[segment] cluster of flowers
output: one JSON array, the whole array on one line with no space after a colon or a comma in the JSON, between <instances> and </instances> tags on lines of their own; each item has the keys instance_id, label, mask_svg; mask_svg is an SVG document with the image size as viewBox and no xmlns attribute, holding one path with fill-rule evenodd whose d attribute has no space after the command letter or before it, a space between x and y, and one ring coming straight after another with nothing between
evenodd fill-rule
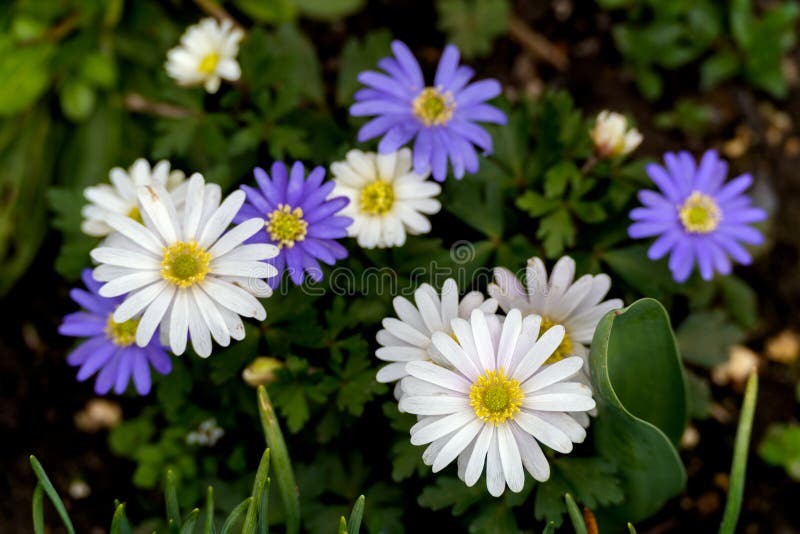
<instances>
[{"instance_id":1,"label":"cluster of flowers","mask_svg":"<svg viewBox=\"0 0 800 534\"><path fill-rule=\"evenodd\" d=\"M245 336L242 318L266 319L266 311L259 299L269 297L285 275L293 284L322 280L321 262L330 266L347 256L347 249L337 240L350 236L363 248L403 246L407 235L426 234L432 227L427 217L442 209L436 197L451 168L456 179L479 170L478 148L485 155L492 152L492 136L477 123L505 124L505 114L487 102L502 92L497 80L472 82L473 70L460 64L458 48L446 46L431 86L426 84L421 68L406 45L395 40L391 56L377 63L383 72L365 71L358 78L366 86L356 93L351 115L373 117L358 131L359 142L381 136L377 153L352 150L330 167L334 180L325 181L325 168L317 167L307 174L303 163L274 163L269 170L255 168L255 187L245 185L223 199L220 187L196 172L188 179L164 160L153 166L141 158L130 169L112 168L109 183L85 189L83 232L104 239L90 254L97 266L82 273L86 289L72 289L71 296L84 310L68 315L59 329L63 335L88 338L67 357L83 381L97 373L96 393L125 392L131 379L140 395L151 390L151 368L164 375L172 369L168 350L180 356L189 342L200 357L211 355L212 339L222 347ZM490 494L522 490L525 468L537 481L549 478L549 465L539 443L565 454L584 439L594 405L588 370L588 347L601 316L623 304L617 299L602 301L612 284L605 274L575 278L575 261L564 256L549 275L538 257L528 261L526 289L511 272L498 267L488 298L476 291L460 297L454 280L447 280L440 292L425 283L415 291L415 304L399 296L393 301L398 318L385 318L376 357L389 362L376 376L380 382L395 382L399 409L419 416L410 441L429 445L422 457L436 472L458 458L459 476L471 486L485 469ZM631 238L658 236L649 253L654 260L671 252L669 265L676 280L686 281L696 262L704 279L731 272L731 260L747 264L751 257L739 243L758 244L763 237L748 224L766 218L743 193L753 180L748 174L724 184L728 166L711 150L697 164L688 153L665 155L666 168L653 164L646 169L661 192L640 191L643 207L632 210ZM209 92L217 92L222 79L235 82L241 74L236 58L243 33L229 22L208 19L188 29L179 46L168 53L167 72L182 85L201 85ZM620 158L635 149L643 139L621 114L602 112L590 133L598 158Z\"/></svg>"}]
</instances>

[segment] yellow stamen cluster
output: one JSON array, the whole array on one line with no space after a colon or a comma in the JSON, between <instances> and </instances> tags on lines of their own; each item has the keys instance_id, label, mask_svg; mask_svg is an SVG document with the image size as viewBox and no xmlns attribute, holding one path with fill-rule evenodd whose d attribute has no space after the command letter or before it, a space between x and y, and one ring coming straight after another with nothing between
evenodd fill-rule
<instances>
[{"instance_id":1,"label":"yellow stamen cluster","mask_svg":"<svg viewBox=\"0 0 800 534\"><path fill-rule=\"evenodd\" d=\"M394 204L395 199L394 188L391 183L381 180L377 180L362 188L360 196L360 209L365 214L382 216L390 211Z\"/></svg>"},{"instance_id":2,"label":"yellow stamen cluster","mask_svg":"<svg viewBox=\"0 0 800 534\"><path fill-rule=\"evenodd\" d=\"M130 319L122 323L118 323L113 320L113 313L108 316L107 324L105 330L106 335L111 339L114 344L120 347L125 347L134 343L137 329L140 319L138 318Z\"/></svg>"},{"instance_id":3,"label":"yellow stamen cluster","mask_svg":"<svg viewBox=\"0 0 800 534\"><path fill-rule=\"evenodd\" d=\"M561 343L549 358L543 363L547 365L555 363L569 356L573 355L573 344L566 330L564 337ZM540 332L543 333L560 323L558 323L546 317L542 317L542 320L540 328Z\"/></svg>"},{"instance_id":4,"label":"yellow stamen cluster","mask_svg":"<svg viewBox=\"0 0 800 534\"><path fill-rule=\"evenodd\" d=\"M209 270L211 255L195 241L177 243L163 249L163 256L160 273L165 280L181 288L185 288L203 281Z\"/></svg>"},{"instance_id":5,"label":"yellow stamen cluster","mask_svg":"<svg viewBox=\"0 0 800 534\"><path fill-rule=\"evenodd\" d=\"M705 234L711 232L717 228L722 218L722 213L713 198L698 191L694 191L679 209L679 217L686 231L692 233Z\"/></svg>"},{"instance_id":6,"label":"yellow stamen cluster","mask_svg":"<svg viewBox=\"0 0 800 534\"><path fill-rule=\"evenodd\" d=\"M433 87L427 87L412 101L412 106L413 114L426 126L432 126L445 125L452 117L456 105L452 95L449 91L442 92Z\"/></svg>"},{"instance_id":7,"label":"yellow stamen cluster","mask_svg":"<svg viewBox=\"0 0 800 534\"><path fill-rule=\"evenodd\" d=\"M470 403L477 417L485 422L497 425L511 418L519 411L524 397L519 381L508 378L503 368L499 370L487 371L474 382L470 390Z\"/></svg>"},{"instance_id":8,"label":"yellow stamen cluster","mask_svg":"<svg viewBox=\"0 0 800 534\"><path fill-rule=\"evenodd\" d=\"M279 248L287 247L292 248L297 241L303 241L307 233L308 223L302 219L303 215L302 209L297 207L292 210L287 204L279 204L277 209L269 214L265 227L271 238Z\"/></svg>"},{"instance_id":9,"label":"yellow stamen cluster","mask_svg":"<svg viewBox=\"0 0 800 534\"><path fill-rule=\"evenodd\" d=\"M219 54L215 52L212 52L205 55L198 65L197 69L199 73L206 75L212 74L215 70L219 61Z\"/></svg>"}]
</instances>

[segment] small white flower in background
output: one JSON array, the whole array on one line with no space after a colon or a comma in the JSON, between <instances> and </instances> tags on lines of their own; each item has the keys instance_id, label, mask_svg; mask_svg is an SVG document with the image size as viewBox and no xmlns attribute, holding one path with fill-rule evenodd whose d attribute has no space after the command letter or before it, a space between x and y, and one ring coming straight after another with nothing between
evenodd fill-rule
<instances>
[{"instance_id":1,"label":"small white flower in background","mask_svg":"<svg viewBox=\"0 0 800 534\"><path fill-rule=\"evenodd\" d=\"M508 268L496 268L494 272L495 281L487 287L488 292L505 312L518 308L523 315L540 315L544 330L554 325L562 325L566 331L563 340L545 364L552 364L568 356L580 356L584 362L584 368L577 378L590 386L588 359L590 345L597 325L606 312L623 307L623 302L619 299L602 300L610 289L611 281L607 274L585 275L574 281L576 264L572 258L565 256L557 261L549 278L543 262L538 258L529 258L526 271L527 289ZM588 417L582 413L575 416L584 426L588 426Z\"/></svg>"},{"instance_id":2,"label":"small white flower in background","mask_svg":"<svg viewBox=\"0 0 800 534\"><path fill-rule=\"evenodd\" d=\"M209 357L212 349L211 337L222 346L228 346L231 338L241 340L246 335L240 316L263 320L267 314L256 297L269 297L272 291L264 280L277 274L275 267L263 262L279 253L277 247L269 244L241 244L264 227L264 219L250 219L226 231L245 199L244 191L235 191L220 204L220 188L212 184L206 185L201 174L194 174L186 184L185 208L179 213L166 189L155 186L139 187L138 192L139 206L142 211L143 224L121 215L111 214L105 220L119 234L111 235L106 244L91 251L91 257L100 264L93 272L94 279L105 283L98 292L104 297L128 295L113 314L119 324L142 314L136 332L136 344L145 347L159 326L172 351L179 355L184 352L188 336L196 353L202 357Z\"/></svg>"},{"instance_id":3,"label":"small white flower in background","mask_svg":"<svg viewBox=\"0 0 800 534\"><path fill-rule=\"evenodd\" d=\"M215 418L211 418L202 422L195 431L190 432L186 437L186 443L192 445L201 445L210 447L215 445L220 438L224 435L224 430L220 427L219 427Z\"/></svg>"},{"instance_id":4,"label":"small white flower in background","mask_svg":"<svg viewBox=\"0 0 800 534\"><path fill-rule=\"evenodd\" d=\"M600 158L609 158L627 155L637 148L644 138L636 128L629 128L626 117L622 114L605 110L598 115L594 126L590 133L595 147L595 151Z\"/></svg>"},{"instance_id":5,"label":"small white flower in background","mask_svg":"<svg viewBox=\"0 0 800 534\"><path fill-rule=\"evenodd\" d=\"M474 309L468 321L458 318L452 320L453 337L441 331L433 334L432 343L448 362L450 369L428 361L410 361L406 367L409 376L401 381L403 395L399 403L402 410L419 416L419 420L411 429L411 444L428 445L422 459L436 473L457 459L459 477L469 486L475 485L485 468L488 491L494 496L500 496L507 485L512 492L520 492L524 485L524 467L536 480L546 481L550 474L549 464L539 442L558 452L570 453L574 444L585 440L586 430L567 412L584 412L595 407L590 388L578 382L565 381L582 369L582 360L578 357L569 357L545 367L541 366L557 350L564 336L564 327L555 325L539 337L541 319L534 315L523 318L518 309L509 312L500 328L491 328L484 313Z\"/></svg>"},{"instance_id":6,"label":"small white flower in background","mask_svg":"<svg viewBox=\"0 0 800 534\"><path fill-rule=\"evenodd\" d=\"M472 311L477 309L492 315L497 309L497 302L493 299L484 300L484 296L478 291L472 291L460 299L457 285L454 279L447 279L443 285L440 295L430 284L422 284L414 293L415 305L401 295L394 298L393 305L398 318L385 318L382 323L384 328L377 333L377 340L381 347L376 352L377 358L391 363L378 370L377 381L384 383L396 381L408 375L405 369L408 361L434 361L441 365L447 365L447 361L435 351L431 352L431 337L436 332L442 332L452 336L451 319L470 317Z\"/></svg>"},{"instance_id":7,"label":"small white flower in background","mask_svg":"<svg viewBox=\"0 0 800 534\"><path fill-rule=\"evenodd\" d=\"M171 170L169 161L164 160L160 161L151 168L150 163L142 158L138 158L128 170L118 167L112 168L109 174L111 184L100 184L84 189L84 196L90 203L82 208L82 214L84 218L81 228L85 234L97 237L109 235L114 230L105 222L105 218L108 213L116 213L141 221L141 215L138 208L137 187L151 185L156 185L164 188L171 192L177 190L184 183L185 175L181 170Z\"/></svg>"},{"instance_id":8,"label":"small white flower in background","mask_svg":"<svg viewBox=\"0 0 800 534\"><path fill-rule=\"evenodd\" d=\"M237 81L241 75L241 69L236 59L239 49L239 43L244 36L243 31L234 27L231 21L226 19L220 22L212 18L207 18L188 28L181 38L181 44L167 52L166 72L181 85L188 86L202 84L207 92L212 94L217 92L222 79L231 82Z\"/></svg>"},{"instance_id":9,"label":"small white flower in background","mask_svg":"<svg viewBox=\"0 0 800 534\"><path fill-rule=\"evenodd\" d=\"M430 221L424 216L437 213L441 208L440 202L434 198L441 190L440 184L427 180L429 172L423 175L413 173L411 151L406 148L387 154L365 153L356 149L348 152L345 161L333 163L331 169L336 186L331 196L346 196L351 201L339 214L353 218L354 223L348 228L348 236L357 238L359 246L370 249L401 246L405 243L407 234L416 235L428 233L431 229Z\"/></svg>"}]
</instances>

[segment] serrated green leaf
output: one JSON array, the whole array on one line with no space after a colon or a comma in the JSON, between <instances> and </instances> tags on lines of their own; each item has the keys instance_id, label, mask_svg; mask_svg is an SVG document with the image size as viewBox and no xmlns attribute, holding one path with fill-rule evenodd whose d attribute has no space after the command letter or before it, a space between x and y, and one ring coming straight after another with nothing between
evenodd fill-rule
<instances>
[{"instance_id":1,"label":"serrated green leaf","mask_svg":"<svg viewBox=\"0 0 800 534\"><path fill-rule=\"evenodd\" d=\"M710 310L692 313L681 324L677 330L678 343L684 360L694 364L709 367L723 363L727 361L730 347L744 340L745 334L739 327L729 321L722 310Z\"/></svg>"},{"instance_id":2,"label":"serrated green leaf","mask_svg":"<svg viewBox=\"0 0 800 534\"><path fill-rule=\"evenodd\" d=\"M438 28L447 34L449 41L458 46L464 57L478 57L486 55L491 52L493 40L506 33L510 11L510 7L507 0L439 0L436 4L439 17Z\"/></svg>"},{"instance_id":3,"label":"serrated green leaf","mask_svg":"<svg viewBox=\"0 0 800 534\"><path fill-rule=\"evenodd\" d=\"M424 487L417 500L419 505L436 511L446 508L452 507L452 515L457 516L462 515L466 510L482 500L485 496L485 489L478 484L470 488L462 481L453 477L441 476L435 479L435 484Z\"/></svg>"},{"instance_id":4,"label":"serrated green leaf","mask_svg":"<svg viewBox=\"0 0 800 534\"><path fill-rule=\"evenodd\" d=\"M569 213L565 208L558 208L557 210L544 217L540 221L539 228L536 233L537 237L543 240L543 244L546 256L550 259L561 255L565 248L572 247L575 243L576 230Z\"/></svg>"},{"instance_id":5,"label":"serrated green leaf","mask_svg":"<svg viewBox=\"0 0 800 534\"><path fill-rule=\"evenodd\" d=\"M336 101L339 106L344 106L351 102L354 93L360 85L356 77L363 71L376 68L377 62L382 58L391 55L390 45L392 38L390 33L386 30L377 30L369 33L361 40L355 37L348 39L342 51L336 89Z\"/></svg>"}]
</instances>

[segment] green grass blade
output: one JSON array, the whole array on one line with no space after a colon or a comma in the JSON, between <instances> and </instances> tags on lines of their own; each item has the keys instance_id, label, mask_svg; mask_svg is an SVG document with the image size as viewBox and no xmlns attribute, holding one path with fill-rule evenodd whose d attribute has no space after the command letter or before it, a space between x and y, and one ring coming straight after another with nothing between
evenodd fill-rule
<instances>
[{"instance_id":1,"label":"green grass blade","mask_svg":"<svg viewBox=\"0 0 800 534\"><path fill-rule=\"evenodd\" d=\"M45 531L44 526L43 497L44 495L41 483L37 483L33 493L32 502L32 514L34 533L37 534L44 534Z\"/></svg>"},{"instance_id":2,"label":"green grass blade","mask_svg":"<svg viewBox=\"0 0 800 534\"><path fill-rule=\"evenodd\" d=\"M200 511L197 507L188 514L183 522L180 532L180 534L193 534L195 527L200 515Z\"/></svg>"},{"instance_id":3,"label":"green grass blade","mask_svg":"<svg viewBox=\"0 0 800 534\"><path fill-rule=\"evenodd\" d=\"M634 526L634 525L629 522L627 525L629 532L629 534L637 534L636 530Z\"/></svg>"},{"instance_id":4,"label":"green grass blade","mask_svg":"<svg viewBox=\"0 0 800 534\"><path fill-rule=\"evenodd\" d=\"M131 534L132 530L125 514L125 504L123 503L115 502L115 509L110 530L110 534Z\"/></svg>"},{"instance_id":5,"label":"green grass blade","mask_svg":"<svg viewBox=\"0 0 800 534\"><path fill-rule=\"evenodd\" d=\"M365 506L365 495L359 496L354 505L347 524L347 530L348 534L358 534L360 529Z\"/></svg>"},{"instance_id":6,"label":"green grass blade","mask_svg":"<svg viewBox=\"0 0 800 534\"><path fill-rule=\"evenodd\" d=\"M271 458L274 477L286 511L286 534L298 534L300 527L300 509L299 494L286 445L272 405L266 390L263 386L259 386L257 394L259 414L267 444L271 451Z\"/></svg>"},{"instance_id":7,"label":"green grass blade","mask_svg":"<svg viewBox=\"0 0 800 534\"><path fill-rule=\"evenodd\" d=\"M566 502L568 512L576 534L587 534L587 530L582 513L575 502L572 496L567 492L564 497Z\"/></svg>"},{"instance_id":8,"label":"green grass blade","mask_svg":"<svg viewBox=\"0 0 800 534\"><path fill-rule=\"evenodd\" d=\"M269 522L269 493L271 485L271 480L268 476L262 493L261 502L259 513L259 520L258 524L259 526L258 530L259 534L268 534Z\"/></svg>"},{"instance_id":9,"label":"green grass blade","mask_svg":"<svg viewBox=\"0 0 800 534\"><path fill-rule=\"evenodd\" d=\"M63 503L49 478L45 472L44 469L35 456L31 455L30 460L31 465L41 485L44 492L49 498L59 514L66 529L69 534L75 534L75 530Z\"/></svg>"},{"instance_id":10,"label":"green grass blade","mask_svg":"<svg viewBox=\"0 0 800 534\"><path fill-rule=\"evenodd\" d=\"M253 497L248 497L238 505L234 509L227 518L222 527L220 534L230 534L231 530L239 520L246 512Z\"/></svg>"},{"instance_id":11,"label":"green grass blade","mask_svg":"<svg viewBox=\"0 0 800 534\"><path fill-rule=\"evenodd\" d=\"M756 404L758 388L758 378L756 373L752 373L748 379L737 431L735 440L733 460L731 469L729 490L722 522L719 530L719 534L734 534L740 512L743 495L749 446Z\"/></svg>"},{"instance_id":12,"label":"green grass blade","mask_svg":"<svg viewBox=\"0 0 800 534\"><path fill-rule=\"evenodd\" d=\"M258 520L258 511L261 506L262 496L269 470L270 454L270 448L264 450L258 467L252 490L252 499L248 508L242 531L243 534L255 534Z\"/></svg>"},{"instance_id":13,"label":"green grass blade","mask_svg":"<svg viewBox=\"0 0 800 534\"><path fill-rule=\"evenodd\" d=\"M213 487L209 486L207 491L206 508L206 514L204 527L203 534L216 534L216 530L214 522L214 506Z\"/></svg>"},{"instance_id":14,"label":"green grass blade","mask_svg":"<svg viewBox=\"0 0 800 534\"><path fill-rule=\"evenodd\" d=\"M168 522L171 521L175 528L179 528L181 523L180 514L177 496L176 481L174 472L169 468L166 475L166 479L165 500Z\"/></svg>"},{"instance_id":15,"label":"green grass blade","mask_svg":"<svg viewBox=\"0 0 800 534\"><path fill-rule=\"evenodd\" d=\"M339 528L338 529L338 534L349 534L347 528L347 522L344 516L340 516Z\"/></svg>"},{"instance_id":16,"label":"green grass blade","mask_svg":"<svg viewBox=\"0 0 800 534\"><path fill-rule=\"evenodd\" d=\"M555 532L555 523L551 521L551 522L548 523L543 532L543 534L554 534Z\"/></svg>"}]
</instances>

